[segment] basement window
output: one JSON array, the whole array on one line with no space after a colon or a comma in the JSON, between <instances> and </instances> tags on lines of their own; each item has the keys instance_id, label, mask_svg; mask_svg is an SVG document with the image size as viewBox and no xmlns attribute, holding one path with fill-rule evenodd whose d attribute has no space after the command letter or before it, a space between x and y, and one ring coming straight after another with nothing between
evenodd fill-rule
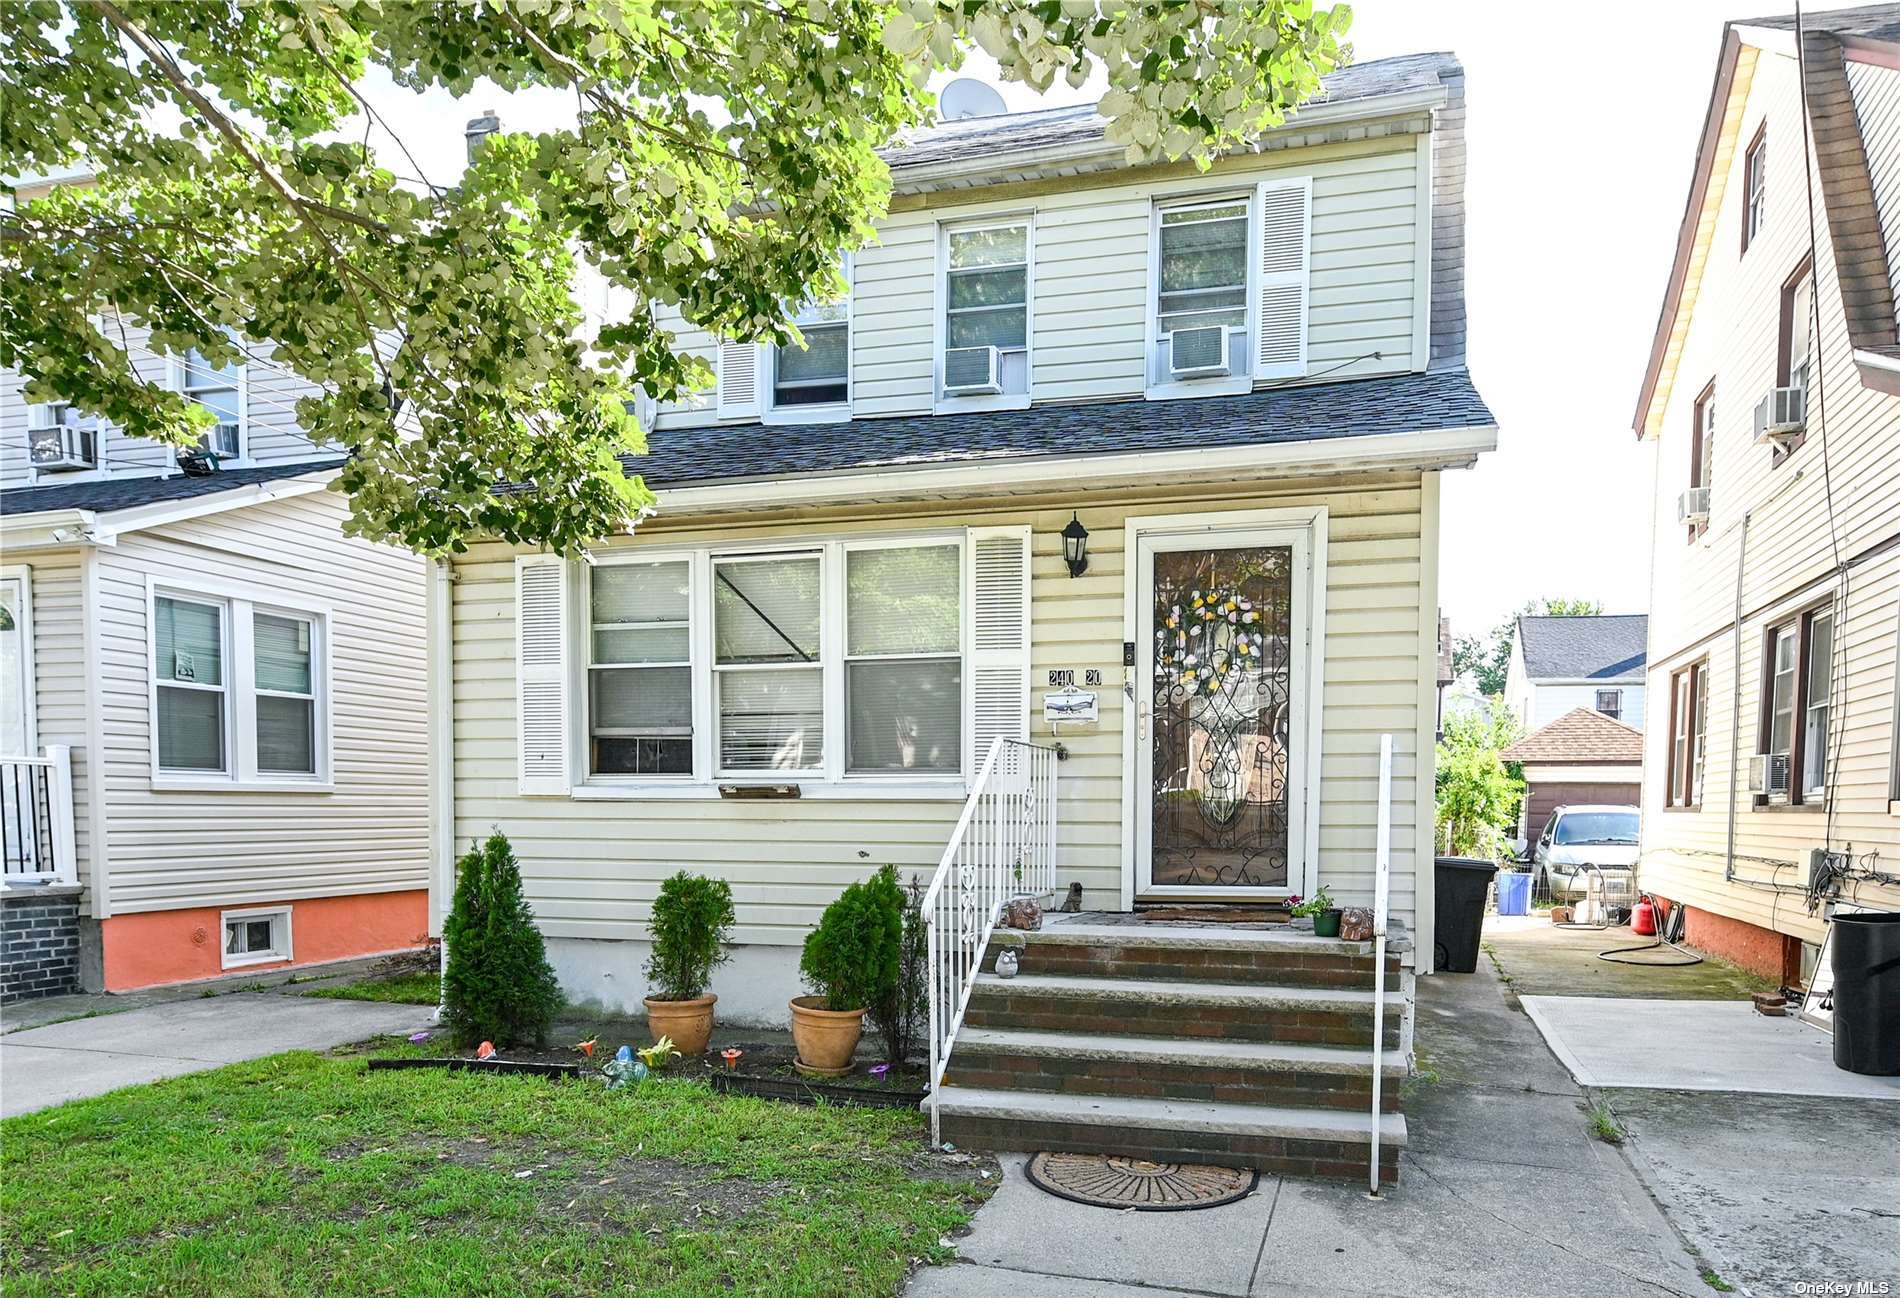
<instances>
[{"instance_id":1,"label":"basement window","mask_svg":"<svg viewBox=\"0 0 1900 1298\"><path fill-rule=\"evenodd\" d=\"M290 912L288 908L222 912L221 916L222 938L222 967L226 969L251 965L289 961L292 957Z\"/></svg>"}]
</instances>

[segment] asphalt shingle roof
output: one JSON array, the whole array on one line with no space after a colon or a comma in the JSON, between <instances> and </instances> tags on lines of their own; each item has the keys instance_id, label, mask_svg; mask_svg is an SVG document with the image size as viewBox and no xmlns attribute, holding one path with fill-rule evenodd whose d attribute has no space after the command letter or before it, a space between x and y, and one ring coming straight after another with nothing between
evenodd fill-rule
<instances>
[{"instance_id":1,"label":"asphalt shingle roof","mask_svg":"<svg viewBox=\"0 0 1900 1298\"><path fill-rule=\"evenodd\" d=\"M1528 676L1534 680L1641 680L1646 666L1647 615L1635 614L1563 617L1519 616L1517 630Z\"/></svg>"},{"instance_id":2,"label":"asphalt shingle roof","mask_svg":"<svg viewBox=\"0 0 1900 1298\"><path fill-rule=\"evenodd\" d=\"M1500 756L1505 761L1576 763L1641 763L1643 755L1643 736L1641 731L1593 710L1579 707L1561 716L1532 734L1501 751Z\"/></svg>"},{"instance_id":3,"label":"asphalt shingle roof","mask_svg":"<svg viewBox=\"0 0 1900 1298\"><path fill-rule=\"evenodd\" d=\"M928 415L788 426L755 423L657 430L649 435L649 454L622 461L654 487L678 487L717 481L795 474L844 473L1053 456L1273 444L1492 425L1494 420L1465 370L1448 370L1189 400L1092 403L962 415Z\"/></svg>"},{"instance_id":4,"label":"asphalt shingle roof","mask_svg":"<svg viewBox=\"0 0 1900 1298\"><path fill-rule=\"evenodd\" d=\"M1882 4L1835 10L1804 11L1801 18L1801 27L1810 32L1824 32L1838 36L1862 37L1890 41L1900 41L1900 4ZM1796 30L1796 17L1792 13L1770 17L1738 20L1736 25L1791 31Z\"/></svg>"},{"instance_id":5,"label":"asphalt shingle roof","mask_svg":"<svg viewBox=\"0 0 1900 1298\"><path fill-rule=\"evenodd\" d=\"M1095 103L943 122L908 132L882 153L895 174L905 169L950 161L965 161L1026 150L1093 143L1105 139L1106 119L1097 114ZM1437 87L1441 74L1459 68L1454 55L1437 51L1352 64L1323 78L1321 94L1306 103L1339 103Z\"/></svg>"},{"instance_id":6,"label":"asphalt shingle roof","mask_svg":"<svg viewBox=\"0 0 1900 1298\"><path fill-rule=\"evenodd\" d=\"M313 462L274 464L220 471L200 476L177 474L169 476L121 476L63 484L38 485L0 491L0 514L17 515L50 511L83 510L105 513L166 501L183 500L333 469L345 462L341 456Z\"/></svg>"}]
</instances>

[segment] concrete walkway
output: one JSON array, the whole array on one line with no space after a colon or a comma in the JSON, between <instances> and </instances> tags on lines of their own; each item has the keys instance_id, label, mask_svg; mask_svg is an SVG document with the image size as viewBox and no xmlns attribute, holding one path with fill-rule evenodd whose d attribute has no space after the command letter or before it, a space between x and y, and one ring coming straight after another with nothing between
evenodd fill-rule
<instances>
[{"instance_id":1,"label":"concrete walkway","mask_svg":"<svg viewBox=\"0 0 1900 1298\"><path fill-rule=\"evenodd\" d=\"M0 1036L0 1116L12 1116L134 1085L291 1050L325 1050L381 1034L410 1033L431 1024L433 1007L258 993L232 993L151 1005L121 1012L27 1028Z\"/></svg>"},{"instance_id":2,"label":"concrete walkway","mask_svg":"<svg viewBox=\"0 0 1900 1298\"><path fill-rule=\"evenodd\" d=\"M1114 1212L1060 1201L1027 1184L1018 1158L1006 1159L1004 1185L977 1216L973 1232L959 1243L960 1264L919 1272L907 1292L915 1298L976 1298L999 1294L1048 1298L1156 1298L1163 1294L1273 1298L1323 1294L1456 1295L1707 1295L1693 1263L1622 1152L1591 1137L1583 1094L1549 1052L1486 961L1475 975L1441 975L1419 980L1418 1046L1426 1078L1407 1095L1410 1138L1398 1188L1374 1203L1358 1187L1265 1177L1255 1195L1223 1208L1187 1213Z\"/></svg>"}]
</instances>

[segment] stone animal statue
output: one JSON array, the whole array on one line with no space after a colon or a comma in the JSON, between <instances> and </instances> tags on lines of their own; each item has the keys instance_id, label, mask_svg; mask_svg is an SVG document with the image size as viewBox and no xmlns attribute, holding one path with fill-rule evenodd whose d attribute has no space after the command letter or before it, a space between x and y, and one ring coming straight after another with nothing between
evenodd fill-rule
<instances>
[{"instance_id":1,"label":"stone animal statue","mask_svg":"<svg viewBox=\"0 0 1900 1298\"><path fill-rule=\"evenodd\" d=\"M1347 907L1342 913L1339 937L1346 941L1368 941L1374 936L1374 920L1372 910L1366 907Z\"/></svg>"},{"instance_id":2,"label":"stone animal statue","mask_svg":"<svg viewBox=\"0 0 1900 1298\"><path fill-rule=\"evenodd\" d=\"M1078 881L1070 883L1067 895L1060 908L1063 913L1079 913L1082 908L1082 884Z\"/></svg>"},{"instance_id":3,"label":"stone animal statue","mask_svg":"<svg viewBox=\"0 0 1900 1298\"><path fill-rule=\"evenodd\" d=\"M1038 930L1041 926L1042 911L1038 903L1030 898L1017 898L1006 903L1002 916L1002 925L1008 928L1031 931Z\"/></svg>"}]
</instances>

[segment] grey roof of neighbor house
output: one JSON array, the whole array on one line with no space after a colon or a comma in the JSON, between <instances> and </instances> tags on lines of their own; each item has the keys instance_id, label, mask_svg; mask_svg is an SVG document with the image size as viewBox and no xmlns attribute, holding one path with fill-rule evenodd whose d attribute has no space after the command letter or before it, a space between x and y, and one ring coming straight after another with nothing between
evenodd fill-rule
<instances>
[{"instance_id":1,"label":"grey roof of neighbor house","mask_svg":"<svg viewBox=\"0 0 1900 1298\"><path fill-rule=\"evenodd\" d=\"M1838 36L1863 37L1900 42L1900 4L1882 4L1835 10L1803 11L1800 21L1804 30L1824 32ZM1797 27L1796 16L1792 13L1768 17L1736 20L1734 25L1792 31Z\"/></svg>"},{"instance_id":2,"label":"grey roof of neighbor house","mask_svg":"<svg viewBox=\"0 0 1900 1298\"><path fill-rule=\"evenodd\" d=\"M1080 146L1104 140L1107 123L1093 103L945 122L906 133L882 153L894 173L939 162L960 161L1067 145ZM1439 87L1442 74L1459 72L1458 60L1447 51L1406 55L1350 65L1323 78L1321 94L1306 103L1340 103Z\"/></svg>"},{"instance_id":3,"label":"grey roof of neighbor house","mask_svg":"<svg viewBox=\"0 0 1900 1298\"><path fill-rule=\"evenodd\" d=\"M1520 616L1517 620L1517 633L1528 676L1533 680L1594 680L1615 681L1642 680L1646 667L1647 616L1639 614L1584 616Z\"/></svg>"},{"instance_id":4,"label":"grey roof of neighbor house","mask_svg":"<svg viewBox=\"0 0 1900 1298\"><path fill-rule=\"evenodd\" d=\"M1233 396L1155 402L1138 399L943 416L929 415L785 426L754 423L654 430L649 436L649 454L622 460L653 487L681 487L712 482L795 474L845 473L1048 457L1319 441L1375 435L1489 426L1495 422L1465 370L1449 370L1277 389Z\"/></svg>"},{"instance_id":5,"label":"grey roof of neighbor house","mask_svg":"<svg viewBox=\"0 0 1900 1298\"><path fill-rule=\"evenodd\" d=\"M197 476L180 473L167 476L117 476L65 484L57 483L0 490L0 514L10 515L73 510L107 513L167 501L179 501L331 470L345 463L342 456L315 461L276 464L227 470Z\"/></svg>"}]
</instances>

